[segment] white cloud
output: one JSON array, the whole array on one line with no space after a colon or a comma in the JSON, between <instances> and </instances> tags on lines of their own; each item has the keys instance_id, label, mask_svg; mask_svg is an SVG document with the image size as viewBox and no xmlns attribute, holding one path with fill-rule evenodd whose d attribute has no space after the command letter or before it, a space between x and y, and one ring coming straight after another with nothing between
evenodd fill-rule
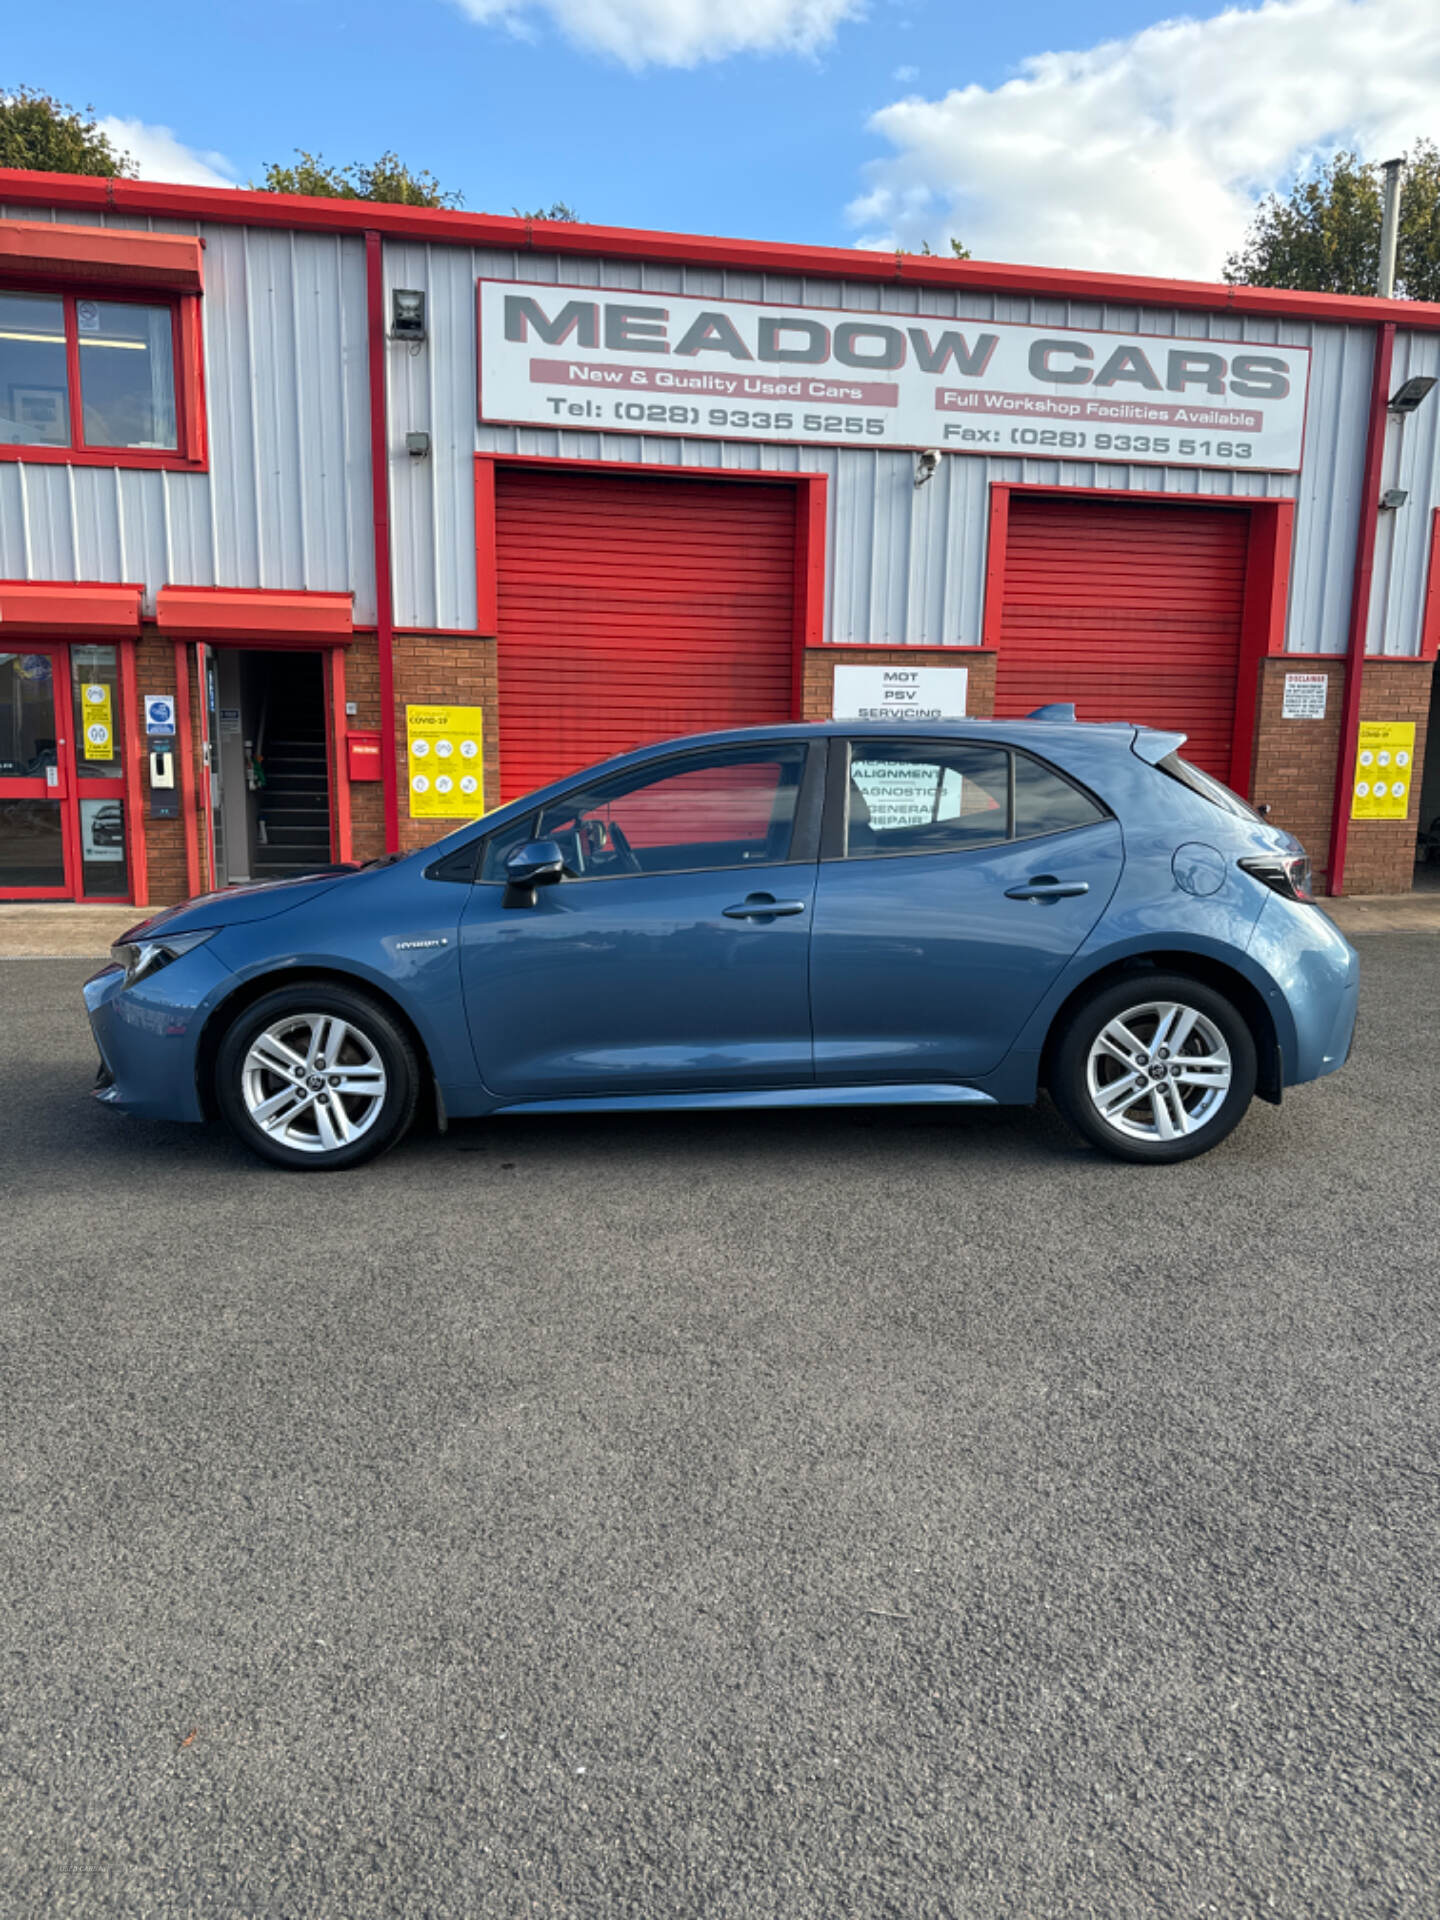
<instances>
[{"instance_id":1,"label":"white cloud","mask_svg":"<svg viewBox=\"0 0 1440 1920\"><path fill-rule=\"evenodd\" d=\"M870 122L896 151L866 169L870 189L848 209L866 247L943 245L953 232L981 259L1212 278L1243 236L1255 200L1316 154L1346 143L1377 159L1402 150L1418 136L1440 137L1440 9L1434 0L1272 0L1252 11L1230 10L1206 20L1175 20L1085 51L1046 53L1024 61L1017 78L990 90L973 84L935 100L896 100Z\"/></svg>"},{"instance_id":2,"label":"white cloud","mask_svg":"<svg viewBox=\"0 0 1440 1920\"><path fill-rule=\"evenodd\" d=\"M456 0L468 17L483 24L499 24L527 37L537 16L548 18L566 38L585 49L611 55L633 69L651 64L686 67L741 52L812 52L830 40L841 21L860 16L864 0Z\"/></svg>"},{"instance_id":3,"label":"white cloud","mask_svg":"<svg viewBox=\"0 0 1440 1920\"><path fill-rule=\"evenodd\" d=\"M894 69L891 79L901 84L911 84L919 78L919 68L912 65L903 65Z\"/></svg>"},{"instance_id":4,"label":"white cloud","mask_svg":"<svg viewBox=\"0 0 1440 1920\"><path fill-rule=\"evenodd\" d=\"M131 156L142 179L207 186L236 186L235 169L223 154L211 151L201 151L183 144L170 128L112 116L100 120L97 125L117 149Z\"/></svg>"}]
</instances>

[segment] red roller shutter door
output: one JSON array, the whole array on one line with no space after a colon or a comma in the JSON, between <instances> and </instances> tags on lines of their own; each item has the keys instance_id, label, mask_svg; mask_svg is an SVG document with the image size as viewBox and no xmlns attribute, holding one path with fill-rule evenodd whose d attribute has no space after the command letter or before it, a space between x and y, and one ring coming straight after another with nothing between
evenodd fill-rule
<instances>
[{"instance_id":1,"label":"red roller shutter door","mask_svg":"<svg viewBox=\"0 0 1440 1920\"><path fill-rule=\"evenodd\" d=\"M1122 719L1187 733L1186 756L1221 779L1228 778L1242 627L1249 515L1233 509L1029 497L1016 493L1010 498L997 669L996 713L1013 718L1049 701L1074 701L1081 720Z\"/></svg>"},{"instance_id":2,"label":"red roller shutter door","mask_svg":"<svg viewBox=\"0 0 1440 1920\"><path fill-rule=\"evenodd\" d=\"M499 730L502 797L509 799L633 746L689 732L786 720L791 717L796 567L795 497L789 486L572 473L501 466L496 473L496 531L499 607Z\"/></svg>"}]
</instances>

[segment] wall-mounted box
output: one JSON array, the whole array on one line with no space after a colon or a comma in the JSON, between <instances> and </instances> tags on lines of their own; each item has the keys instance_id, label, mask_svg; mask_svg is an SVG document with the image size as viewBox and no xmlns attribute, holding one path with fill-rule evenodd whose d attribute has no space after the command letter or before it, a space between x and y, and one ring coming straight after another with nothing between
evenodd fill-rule
<instances>
[{"instance_id":1,"label":"wall-mounted box","mask_svg":"<svg viewBox=\"0 0 1440 1920\"><path fill-rule=\"evenodd\" d=\"M349 733L346 738L348 778L352 781L380 781L382 777L381 754L381 739L378 731Z\"/></svg>"}]
</instances>

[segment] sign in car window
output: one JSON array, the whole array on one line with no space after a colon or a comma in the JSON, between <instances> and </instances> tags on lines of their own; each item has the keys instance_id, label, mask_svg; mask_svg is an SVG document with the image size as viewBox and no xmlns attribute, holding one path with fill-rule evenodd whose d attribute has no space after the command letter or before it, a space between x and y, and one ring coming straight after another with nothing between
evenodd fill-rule
<instances>
[{"instance_id":1,"label":"sign in car window","mask_svg":"<svg viewBox=\"0 0 1440 1920\"><path fill-rule=\"evenodd\" d=\"M1308 349L1233 341L817 308L619 290L480 281L479 414L485 420L568 428L771 441L851 444L1180 466L1299 470L1309 366Z\"/></svg>"}]
</instances>

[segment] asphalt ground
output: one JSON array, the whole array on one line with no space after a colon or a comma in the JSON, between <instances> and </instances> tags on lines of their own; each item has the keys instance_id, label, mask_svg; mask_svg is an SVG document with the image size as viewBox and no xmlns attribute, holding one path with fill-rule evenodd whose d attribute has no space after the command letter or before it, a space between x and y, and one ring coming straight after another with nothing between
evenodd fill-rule
<instances>
[{"instance_id":1,"label":"asphalt ground","mask_svg":"<svg viewBox=\"0 0 1440 1920\"><path fill-rule=\"evenodd\" d=\"M427 1916L879 1920L879 1916L1434 1916L1440 1909L1440 1438L1437 1434L1440 940L1400 933L1366 940L1361 1039L1346 1072L1255 1113L1212 1157L1183 1169L1128 1169L1077 1146L1049 1112L785 1115L473 1124L412 1141L369 1171L310 1178L266 1169L218 1132L127 1122L87 1099L94 1061L77 996L85 962L15 961L0 967L0 1469L0 1914L10 1916Z\"/></svg>"}]
</instances>

